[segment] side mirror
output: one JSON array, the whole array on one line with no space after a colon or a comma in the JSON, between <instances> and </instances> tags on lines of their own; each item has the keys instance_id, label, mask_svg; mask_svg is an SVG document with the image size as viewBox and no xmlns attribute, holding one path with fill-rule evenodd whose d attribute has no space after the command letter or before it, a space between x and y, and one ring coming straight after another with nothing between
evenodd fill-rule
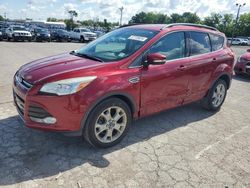
<instances>
[{"instance_id":1,"label":"side mirror","mask_svg":"<svg viewBox=\"0 0 250 188\"><path fill-rule=\"evenodd\" d=\"M155 53L151 54L148 54L146 60L146 62L149 66L149 64L156 65L160 65L165 64L166 60L166 56L159 53Z\"/></svg>"},{"instance_id":2,"label":"side mirror","mask_svg":"<svg viewBox=\"0 0 250 188\"><path fill-rule=\"evenodd\" d=\"M246 52L250 52L250 48L246 50L248 51Z\"/></svg>"}]
</instances>

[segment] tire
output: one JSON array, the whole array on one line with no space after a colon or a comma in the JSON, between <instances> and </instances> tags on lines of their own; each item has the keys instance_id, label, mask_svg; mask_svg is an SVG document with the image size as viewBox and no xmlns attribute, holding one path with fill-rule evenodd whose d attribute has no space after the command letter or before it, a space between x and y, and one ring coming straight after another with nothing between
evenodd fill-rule
<instances>
[{"instance_id":1,"label":"tire","mask_svg":"<svg viewBox=\"0 0 250 188\"><path fill-rule=\"evenodd\" d=\"M84 43L85 41L84 37L82 35L80 38L80 42Z\"/></svg>"},{"instance_id":2,"label":"tire","mask_svg":"<svg viewBox=\"0 0 250 188\"><path fill-rule=\"evenodd\" d=\"M217 80L209 91L207 95L202 99L201 103L204 108L211 111L216 111L220 110L221 107L224 102L225 99L227 94L227 85L225 81L221 79L220 79L218 80ZM217 103L216 101L217 99Z\"/></svg>"},{"instance_id":3,"label":"tire","mask_svg":"<svg viewBox=\"0 0 250 188\"><path fill-rule=\"evenodd\" d=\"M91 145L95 147L101 148L105 148L113 146L120 142L128 132L132 119L131 111L128 105L123 101L117 98L110 98L100 103L92 110L87 119L83 132L83 138ZM115 116L118 112L119 116ZM121 131L116 131L119 129Z\"/></svg>"}]
</instances>

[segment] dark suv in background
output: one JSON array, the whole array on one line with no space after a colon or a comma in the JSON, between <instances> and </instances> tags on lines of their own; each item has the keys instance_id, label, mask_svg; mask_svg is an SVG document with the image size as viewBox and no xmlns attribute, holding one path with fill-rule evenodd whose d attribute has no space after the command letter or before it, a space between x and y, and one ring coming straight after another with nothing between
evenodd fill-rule
<instances>
[{"instance_id":1,"label":"dark suv in background","mask_svg":"<svg viewBox=\"0 0 250 188\"><path fill-rule=\"evenodd\" d=\"M68 31L61 29L55 29L57 30L52 30L51 33L51 40L61 42L65 41L67 42L71 41L70 34Z\"/></svg>"},{"instance_id":2,"label":"dark suv in background","mask_svg":"<svg viewBox=\"0 0 250 188\"><path fill-rule=\"evenodd\" d=\"M36 27L38 28L33 28L31 31L33 39L38 42L46 41L50 42L51 38L51 37L50 33L48 29L42 28Z\"/></svg>"},{"instance_id":3,"label":"dark suv in background","mask_svg":"<svg viewBox=\"0 0 250 188\"><path fill-rule=\"evenodd\" d=\"M226 97L227 91L230 86L233 70L233 65L235 56L231 49L226 45L227 41L225 35L214 28L202 25L186 24L173 24L169 25L137 25L124 27L113 31L77 50L71 52L37 60L22 66L15 74L13 87L14 99L18 112L28 127L49 131L57 131L73 135L81 135L92 145L99 147L109 147L119 142L127 133L132 120L147 116L168 109L198 101L208 110L216 111L220 109Z\"/></svg>"}]
</instances>

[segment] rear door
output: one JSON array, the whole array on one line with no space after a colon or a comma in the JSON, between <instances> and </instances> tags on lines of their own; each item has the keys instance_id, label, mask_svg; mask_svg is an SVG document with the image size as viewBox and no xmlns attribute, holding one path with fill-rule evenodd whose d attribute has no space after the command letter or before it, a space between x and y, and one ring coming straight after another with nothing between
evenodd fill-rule
<instances>
[{"instance_id":1,"label":"rear door","mask_svg":"<svg viewBox=\"0 0 250 188\"><path fill-rule=\"evenodd\" d=\"M183 68L188 61L185 57L186 55L186 51L185 32L175 32L166 35L159 40L154 44L152 46L147 53L148 54L159 53L166 56L166 63L162 65L150 65L147 67L142 68L141 77L141 116L143 116L158 112L166 109L181 105L187 93L188 77Z\"/></svg>"},{"instance_id":2,"label":"rear door","mask_svg":"<svg viewBox=\"0 0 250 188\"><path fill-rule=\"evenodd\" d=\"M188 94L186 100L185 98L185 103L187 103L198 100L203 97L206 93L209 85L210 85L210 80L216 67L217 55L212 53L212 49L209 34L204 32L202 32L190 31L188 36L189 40L189 61L188 65L187 74L189 75Z\"/></svg>"}]
</instances>

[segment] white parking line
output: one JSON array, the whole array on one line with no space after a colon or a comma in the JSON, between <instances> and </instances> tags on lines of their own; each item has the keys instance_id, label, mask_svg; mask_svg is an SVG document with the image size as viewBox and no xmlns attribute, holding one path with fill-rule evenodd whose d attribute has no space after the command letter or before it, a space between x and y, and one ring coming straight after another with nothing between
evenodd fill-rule
<instances>
[{"instance_id":1,"label":"white parking line","mask_svg":"<svg viewBox=\"0 0 250 188\"><path fill-rule=\"evenodd\" d=\"M231 138L245 130L245 129L249 127L249 125L242 127L240 130L226 137L222 140L216 142L210 145L209 145L205 148L199 152L197 153L199 154L195 155L195 159L199 159L204 153L213 147L223 142L231 139Z\"/></svg>"}]
</instances>

